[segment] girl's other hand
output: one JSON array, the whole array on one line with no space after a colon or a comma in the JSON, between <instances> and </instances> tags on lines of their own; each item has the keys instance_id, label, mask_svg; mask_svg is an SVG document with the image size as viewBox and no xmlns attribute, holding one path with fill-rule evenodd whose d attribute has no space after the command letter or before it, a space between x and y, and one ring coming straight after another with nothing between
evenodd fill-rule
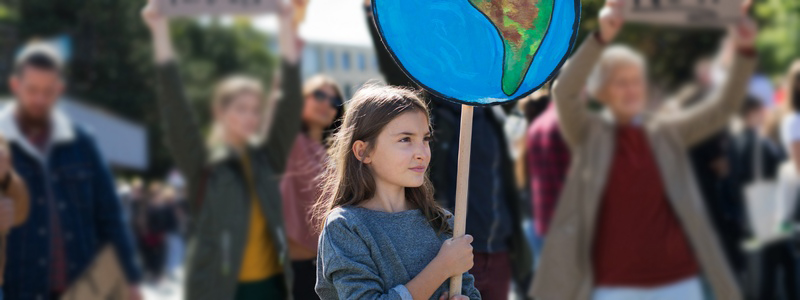
<instances>
[{"instance_id":1,"label":"girl's other hand","mask_svg":"<svg viewBox=\"0 0 800 300\"><path fill-rule=\"evenodd\" d=\"M434 260L440 263L439 266L444 273L448 278L453 276L462 274L470 270L473 266L473 248L471 244L474 238L470 235L465 235L463 236L449 239L444 242L439 252Z\"/></svg>"}]
</instances>

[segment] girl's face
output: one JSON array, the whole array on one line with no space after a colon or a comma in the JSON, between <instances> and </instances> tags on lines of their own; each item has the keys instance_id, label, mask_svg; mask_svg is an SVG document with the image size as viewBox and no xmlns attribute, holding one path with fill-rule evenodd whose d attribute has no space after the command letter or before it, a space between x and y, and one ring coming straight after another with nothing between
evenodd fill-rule
<instances>
[{"instance_id":1,"label":"girl's face","mask_svg":"<svg viewBox=\"0 0 800 300\"><path fill-rule=\"evenodd\" d=\"M302 114L303 121L308 127L325 128L330 126L335 120L337 113L336 106L341 105L342 99L339 97L334 88L328 85L324 85L306 97Z\"/></svg>"},{"instance_id":2,"label":"girl's face","mask_svg":"<svg viewBox=\"0 0 800 300\"><path fill-rule=\"evenodd\" d=\"M217 114L218 121L222 124L226 136L226 140L241 142L245 141L252 136L257 133L260 125L261 117L261 100L256 94L243 94L236 97Z\"/></svg>"},{"instance_id":3,"label":"girl's face","mask_svg":"<svg viewBox=\"0 0 800 300\"><path fill-rule=\"evenodd\" d=\"M400 115L386 125L377 138L371 152L362 161L369 166L375 177L376 182L381 181L392 185L404 187L419 187L424 183L426 171L431 157L430 143L431 135L427 117L423 112L411 111ZM355 143L354 150L358 154L359 143Z\"/></svg>"}]
</instances>

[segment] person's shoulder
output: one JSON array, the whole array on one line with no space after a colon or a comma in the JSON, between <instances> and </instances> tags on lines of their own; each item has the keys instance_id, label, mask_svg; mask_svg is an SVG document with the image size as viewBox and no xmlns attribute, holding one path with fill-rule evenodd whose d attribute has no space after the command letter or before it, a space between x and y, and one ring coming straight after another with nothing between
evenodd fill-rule
<instances>
[{"instance_id":1,"label":"person's shoulder","mask_svg":"<svg viewBox=\"0 0 800 300\"><path fill-rule=\"evenodd\" d=\"M69 125L73 135L73 143L79 146L84 147L97 147L97 142L94 130L83 125L73 123Z\"/></svg>"},{"instance_id":2,"label":"person's shoulder","mask_svg":"<svg viewBox=\"0 0 800 300\"><path fill-rule=\"evenodd\" d=\"M352 229L353 227L357 227L360 222L360 216L361 214L358 207L343 206L332 209L327 216L325 223L325 229L333 228L344 229Z\"/></svg>"}]
</instances>

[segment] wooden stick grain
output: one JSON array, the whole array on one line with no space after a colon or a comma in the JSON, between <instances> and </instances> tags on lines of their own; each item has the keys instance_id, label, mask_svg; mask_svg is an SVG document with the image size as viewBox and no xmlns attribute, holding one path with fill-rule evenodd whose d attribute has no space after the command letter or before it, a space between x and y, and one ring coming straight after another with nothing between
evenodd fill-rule
<instances>
[{"instance_id":1,"label":"wooden stick grain","mask_svg":"<svg viewBox=\"0 0 800 300\"><path fill-rule=\"evenodd\" d=\"M468 105L462 105L459 143L456 190L455 218L453 232L453 237L459 237L465 235L469 174L471 147L473 120L473 107ZM462 274L458 274L450 278L450 291L449 296L460 295L462 286Z\"/></svg>"}]
</instances>

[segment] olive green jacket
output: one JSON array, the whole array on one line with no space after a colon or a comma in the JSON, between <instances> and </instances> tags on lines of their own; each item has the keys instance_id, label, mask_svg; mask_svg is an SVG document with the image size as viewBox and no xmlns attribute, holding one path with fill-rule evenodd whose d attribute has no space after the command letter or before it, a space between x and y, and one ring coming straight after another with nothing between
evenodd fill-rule
<instances>
[{"instance_id":1,"label":"olive green jacket","mask_svg":"<svg viewBox=\"0 0 800 300\"><path fill-rule=\"evenodd\" d=\"M234 298L248 234L250 219L250 199L238 153L227 148L208 149L184 92L177 65L173 62L158 66L158 107L167 145L170 149L175 165L187 179L192 222L190 228L186 267L186 299L199 300L222 300ZM291 295L292 277L288 254L288 247L282 214L282 202L279 188L280 176L284 169L289 153L300 127L300 118L302 106L299 66L284 62L282 70L282 98L276 106L272 124L264 142L254 144L247 148L257 193L284 271L287 293Z\"/></svg>"}]
</instances>

